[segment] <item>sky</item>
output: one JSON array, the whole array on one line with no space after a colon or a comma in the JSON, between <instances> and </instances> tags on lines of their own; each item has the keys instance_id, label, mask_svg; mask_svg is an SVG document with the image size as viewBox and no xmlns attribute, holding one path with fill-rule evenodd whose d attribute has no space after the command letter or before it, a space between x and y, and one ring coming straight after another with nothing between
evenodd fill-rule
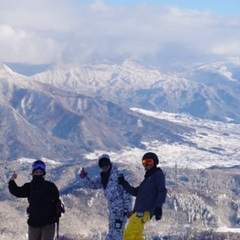
<instances>
[{"instance_id":1,"label":"sky","mask_svg":"<svg viewBox=\"0 0 240 240\"><path fill-rule=\"evenodd\" d=\"M47 64L70 63L85 64L91 62L111 61L121 62L127 59L150 65L173 65L179 63L185 63L213 58L220 58L236 56L240 56L240 0L234 0L137 0L50 0L33 1L29 0L0 0L0 62L8 62L34 64Z\"/></svg>"},{"instance_id":2,"label":"sky","mask_svg":"<svg viewBox=\"0 0 240 240\"><path fill-rule=\"evenodd\" d=\"M238 0L186 0L152 0L148 1L134 0L108 0L104 3L115 5L125 5L141 3L145 2L154 4L158 4L178 7L184 9L194 9L202 11L207 10L209 10L216 13L220 13L226 15L230 14L228 15L239 13L240 8L240 4Z\"/></svg>"}]
</instances>

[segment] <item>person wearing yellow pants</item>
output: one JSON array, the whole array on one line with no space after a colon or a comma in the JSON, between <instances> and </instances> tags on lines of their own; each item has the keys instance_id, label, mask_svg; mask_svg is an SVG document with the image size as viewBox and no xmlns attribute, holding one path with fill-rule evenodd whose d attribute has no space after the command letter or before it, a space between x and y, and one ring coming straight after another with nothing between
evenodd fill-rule
<instances>
[{"instance_id":1,"label":"person wearing yellow pants","mask_svg":"<svg viewBox=\"0 0 240 240\"><path fill-rule=\"evenodd\" d=\"M130 218L127 226L125 230L124 229L123 238L125 240L132 240L130 239L139 240L143 240L142 233L144 229L144 224L150 220L150 212L147 211L143 213L139 213L135 212Z\"/></svg>"},{"instance_id":2,"label":"person wearing yellow pants","mask_svg":"<svg viewBox=\"0 0 240 240\"><path fill-rule=\"evenodd\" d=\"M127 225L124 231L122 240L142 240L145 238L142 236L144 229L144 224L150 220L154 216L157 221L161 219L162 215L162 206L165 201L167 193L167 190L165 186L165 177L163 171L156 165L160 162L156 154L152 152L148 152L143 155L142 159L142 163L144 167L145 171L144 179L138 187L134 187L129 184L125 179L123 175L118 178L119 185L122 185L127 192L136 197L132 215L129 220Z\"/></svg>"}]
</instances>

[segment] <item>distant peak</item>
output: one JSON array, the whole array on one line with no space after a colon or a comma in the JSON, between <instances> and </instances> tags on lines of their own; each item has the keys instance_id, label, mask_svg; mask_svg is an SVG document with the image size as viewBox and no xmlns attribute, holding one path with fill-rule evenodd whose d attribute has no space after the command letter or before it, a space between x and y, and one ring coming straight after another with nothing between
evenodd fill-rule
<instances>
[{"instance_id":1,"label":"distant peak","mask_svg":"<svg viewBox=\"0 0 240 240\"><path fill-rule=\"evenodd\" d=\"M130 67L139 68L143 68L141 65L131 60L127 59L123 61L122 66L125 67Z\"/></svg>"},{"instance_id":2,"label":"distant peak","mask_svg":"<svg viewBox=\"0 0 240 240\"><path fill-rule=\"evenodd\" d=\"M0 75L4 76L9 75L13 75L14 73L6 64L0 63Z\"/></svg>"}]
</instances>

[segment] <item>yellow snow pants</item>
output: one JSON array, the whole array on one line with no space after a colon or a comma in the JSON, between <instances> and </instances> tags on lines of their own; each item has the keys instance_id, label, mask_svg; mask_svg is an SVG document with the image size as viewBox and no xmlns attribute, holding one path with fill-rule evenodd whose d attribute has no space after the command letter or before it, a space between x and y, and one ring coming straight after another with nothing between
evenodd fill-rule
<instances>
[{"instance_id":1,"label":"yellow snow pants","mask_svg":"<svg viewBox=\"0 0 240 240\"><path fill-rule=\"evenodd\" d=\"M123 237L122 240L144 240L143 233L144 228L144 224L150 220L150 212L147 211L143 213L143 216L138 216L138 214L136 212L131 216L125 229L123 233Z\"/></svg>"}]
</instances>

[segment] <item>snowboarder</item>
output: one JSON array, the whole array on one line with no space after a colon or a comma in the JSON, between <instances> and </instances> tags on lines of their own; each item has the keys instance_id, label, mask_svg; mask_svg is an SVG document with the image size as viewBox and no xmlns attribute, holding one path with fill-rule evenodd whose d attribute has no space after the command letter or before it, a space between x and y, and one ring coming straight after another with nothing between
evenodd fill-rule
<instances>
[{"instance_id":1,"label":"snowboarder","mask_svg":"<svg viewBox=\"0 0 240 240\"><path fill-rule=\"evenodd\" d=\"M118 184L118 178L120 174L116 166L113 165L108 154L102 154L98 159L98 164L101 171L100 176L96 176L95 178L91 179L87 176L88 174L83 168L80 173L80 177L83 181L84 186L91 189L98 189L103 188L104 194L108 204L109 213L108 220L109 221L108 228L108 233L105 240L122 240L122 235L127 219L131 215L132 211L132 199L131 195L126 192L121 185Z\"/></svg>"},{"instance_id":2,"label":"snowboarder","mask_svg":"<svg viewBox=\"0 0 240 240\"><path fill-rule=\"evenodd\" d=\"M9 189L10 193L19 198L28 198L29 205L27 209L28 217L27 224L28 222L28 240L53 240L55 231L55 223L58 222L60 216L62 211L61 204L59 197L59 193L58 189L55 184L51 182L44 179L46 172L46 167L44 162L40 160L36 160L32 165L32 181L26 183L22 186L17 186L15 179L17 178L17 174L14 172L10 179L9 184Z\"/></svg>"},{"instance_id":3,"label":"snowboarder","mask_svg":"<svg viewBox=\"0 0 240 240\"><path fill-rule=\"evenodd\" d=\"M119 184L121 184L127 192L136 197L132 216L131 216L125 229L123 235L123 240L140 240L144 239L142 235L144 228L144 224L149 221L155 214L155 218L157 221L161 219L162 215L162 206L165 201L167 190L165 186L165 177L161 169L156 165L160 162L156 154L151 152L143 154L142 163L145 169L145 174L144 179L138 187L132 187L125 179L123 175L118 178Z\"/></svg>"}]
</instances>

